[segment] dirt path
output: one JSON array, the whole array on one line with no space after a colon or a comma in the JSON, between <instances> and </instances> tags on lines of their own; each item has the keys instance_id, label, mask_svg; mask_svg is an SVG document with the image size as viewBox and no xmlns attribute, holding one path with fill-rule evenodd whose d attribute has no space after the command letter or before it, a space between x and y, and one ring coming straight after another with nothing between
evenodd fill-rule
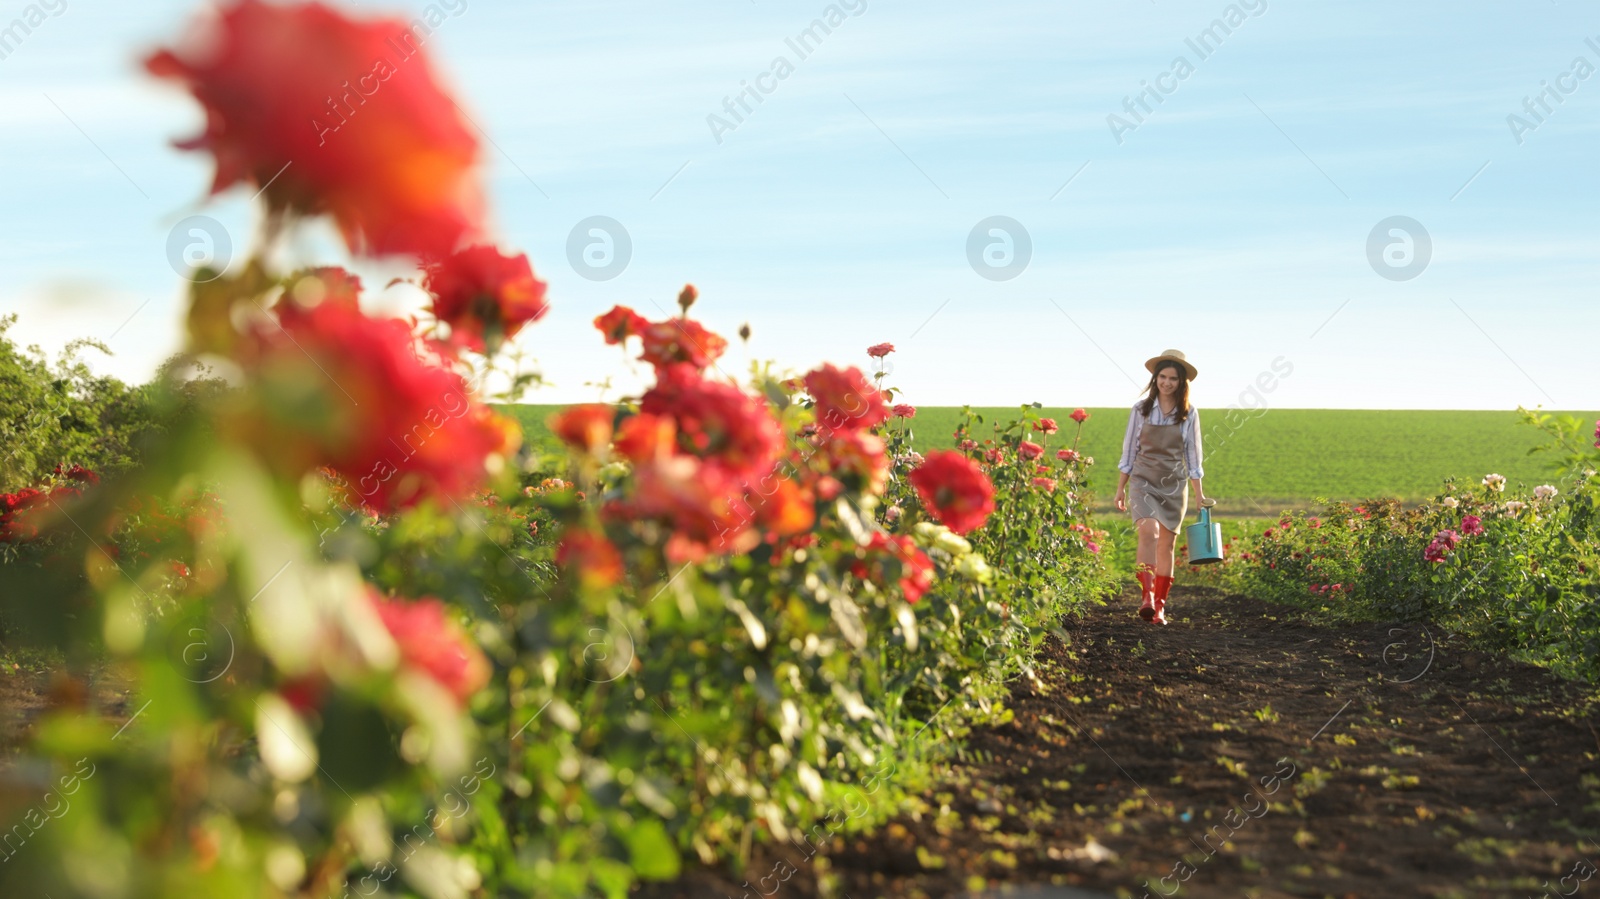
<instances>
[{"instance_id":1,"label":"dirt path","mask_svg":"<svg viewBox=\"0 0 1600 899\"><path fill-rule=\"evenodd\" d=\"M921 808L865 838L841 839L812 859L793 847L761 850L746 871L750 889L720 872L696 871L675 885L643 891L649 896L757 897L756 883L781 861L795 870L774 896L956 896L1027 885L1016 897L1133 896L1483 897L1600 894L1600 833L1600 722L1591 690L1557 680L1540 669L1465 650L1436 631L1369 625L1333 629L1309 623L1285 607L1178 588L1173 595L1174 624L1162 629L1136 620L1132 595L1067 626L1072 645L1049 641L1040 691L1021 684L1014 690L1012 723L972 734L964 761L952 765L944 784L921 798Z\"/></svg>"}]
</instances>

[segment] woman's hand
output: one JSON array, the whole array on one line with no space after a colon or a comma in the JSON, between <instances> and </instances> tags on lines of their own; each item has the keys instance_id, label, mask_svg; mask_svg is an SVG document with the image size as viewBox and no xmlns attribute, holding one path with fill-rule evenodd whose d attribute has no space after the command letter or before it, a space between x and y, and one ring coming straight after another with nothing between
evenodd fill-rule
<instances>
[{"instance_id":1,"label":"woman's hand","mask_svg":"<svg viewBox=\"0 0 1600 899\"><path fill-rule=\"evenodd\" d=\"M1122 512L1127 511L1127 489L1125 485L1119 487L1114 499L1114 504L1117 511Z\"/></svg>"}]
</instances>

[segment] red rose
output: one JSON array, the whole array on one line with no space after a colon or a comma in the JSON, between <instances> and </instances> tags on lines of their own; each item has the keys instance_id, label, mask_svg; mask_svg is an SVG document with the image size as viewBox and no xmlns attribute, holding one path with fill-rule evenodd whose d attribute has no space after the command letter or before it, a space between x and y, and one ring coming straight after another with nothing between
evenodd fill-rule
<instances>
[{"instance_id":1,"label":"red rose","mask_svg":"<svg viewBox=\"0 0 1600 899\"><path fill-rule=\"evenodd\" d=\"M1004 455L1002 450L998 448L992 448L984 451L985 460L992 465L996 465L1001 464L1004 460Z\"/></svg>"},{"instance_id":2,"label":"red rose","mask_svg":"<svg viewBox=\"0 0 1600 899\"><path fill-rule=\"evenodd\" d=\"M731 385L705 380L689 365L677 364L661 370L658 383L641 398L640 412L672 420L676 427L677 447L684 453L714 460L735 472L743 474L763 474L771 469L783 445L782 429L764 402Z\"/></svg>"},{"instance_id":3,"label":"red rose","mask_svg":"<svg viewBox=\"0 0 1600 899\"><path fill-rule=\"evenodd\" d=\"M1051 418L1042 418L1034 425L1035 429L1044 434L1048 435L1053 434L1058 432L1059 428L1055 419Z\"/></svg>"},{"instance_id":4,"label":"red rose","mask_svg":"<svg viewBox=\"0 0 1600 899\"><path fill-rule=\"evenodd\" d=\"M982 526L994 508L994 489L988 478L973 461L954 451L934 450L928 454L923 464L911 472L908 477L932 515L958 534L965 534Z\"/></svg>"},{"instance_id":5,"label":"red rose","mask_svg":"<svg viewBox=\"0 0 1600 899\"><path fill-rule=\"evenodd\" d=\"M898 567L897 582L906 600L915 604L933 584L934 565L909 536L887 536L881 532L874 532L865 550L866 559L855 563L851 570L857 577L882 582L892 575L885 570L890 562Z\"/></svg>"},{"instance_id":6,"label":"red rose","mask_svg":"<svg viewBox=\"0 0 1600 899\"><path fill-rule=\"evenodd\" d=\"M894 417L905 419L909 419L915 416L917 411L915 407L908 404L896 404L891 410Z\"/></svg>"},{"instance_id":7,"label":"red rose","mask_svg":"<svg viewBox=\"0 0 1600 899\"><path fill-rule=\"evenodd\" d=\"M666 457L672 453L675 444L676 427L669 417L647 414L640 414L626 418L618 428L614 440L615 449L626 458L636 463L641 463Z\"/></svg>"},{"instance_id":8,"label":"red rose","mask_svg":"<svg viewBox=\"0 0 1600 899\"><path fill-rule=\"evenodd\" d=\"M1046 477L1036 477L1031 480L1031 484L1048 492L1054 492L1057 484L1056 480Z\"/></svg>"},{"instance_id":9,"label":"red rose","mask_svg":"<svg viewBox=\"0 0 1600 899\"><path fill-rule=\"evenodd\" d=\"M1085 410L1080 408L1073 411L1070 416L1075 422L1082 423L1089 417L1089 413Z\"/></svg>"},{"instance_id":10,"label":"red rose","mask_svg":"<svg viewBox=\"0 0 1600 899\"><path fill-rule=\"evenodd\" d=\"M451 99L437 84L425 55L418 56L422 38L402 19L351 19L317 2L274 6L257 0L242 0L228 5L180 51L161 50L143 62L150 74L183 82L206 111L206 130L179 147L208 150L215 157L214 195L239 182L257 186L272 211L332 215L353 252L443 256L480 225L483 204L475 173L480 145Z\"/></svg>"},{"instance_id":11,"label":"red rose","mask_svg":"<svg viewBox=\"0 0 1600 899\"><path fill-rule=\"evenodd\" d=\"M370 599L378 615L398 646L401 666L414 669L432 678L463 703L488 683L490 672L489 663L478 648L472 644L440 601L425 598L410 602L385 598L372 590Z\"/></svg>"},{"instance_id":12,"label":"red rose","mask_svg":"<svg viewBox=\"0 0 1600 899\"><path fill-rule=\"evenodd\" d=\"M617 345L623 343L628 337L641 335L650 323L631 308L617 304L609 311L597 317L594 321L595 327L602 332L608 345Z\"/></svg>"},{"instance_id":13,"label":"red rose","mask_svg":"<svg viewBox=\"0 0 1600 899\"><path fill-rule=\"evenodd\" d=\"M867 352L869 356L876 358L881 358L895 351L894 344L886 342L874 345L868 348Z\"/></svg>"},{"instance_id":14,"label":"red rose","mask_svg":"<svg viewBox=\"0 0 1600 899\"><path fill-rule=\"evenodd\" d=\"M495 352L502 341L512 339L529 321L537 321L549 310L545 300L546 284L535 278L526 255L505 256L492 247L479 245L468 248L427 266L425 288L434 296L433 312L438 319L450 325L453 338L472 350Z\"/></svg>"},{"instance_id":15,"label":"red rose","mask_svg":"<svg viewBox=\"0 0 1600 899\"><path fill-rule=\"evenodd\" d=\"M1044 453L1044 448L1040 445L1031 442L1023 439L1018 446L1018 455L1025 460L1031 460L1039 458Z\"/></svg>"},{"instance_id":16,"label":"red rose","mask_svg":"<svg viewBox=\"0 0 1600 899\"><path fill-rule=\"evenodd\" d=\"M570 446L588 454L596 454L607 447L611 440L614 408L606 404L581 404L569 407L551 416L548 423L552 433Z\"/></svg>"},{"instance_id":17,"label":"red rose","mask_svg":"<svg viewBox=\"0 0 1600 899\"><path fill-rule=\"evenodd\" d=\"M675 318L660 322L647 323L641 334L643 346L641 358L655 366L659 370L677 363L687 363L697 370L703 370L712 365L722 354L728 345L725 339L692 320L684 318Z\"/></svg>"},{"instance_id":18,"label":"red rose","mask_svg":"<svg viewBox=\"0 0 1600 899\"><path fill-rule=\"evenodd\" d=\"M706 464L692 457L675 456L637 468L634 497L610 510L613 515L627 520L656 519L670 524L671 534L665 546L666 556L674 563L701 561L711 553L746 552L759 542L759 536L752 528L740 481L721 466Z\"/></svg>"},{"instance_id":19,"label":"red rose","mask_svg":"<svg viewBox=\"0 0 1600 899\"><path fill-rule=\"evenodd\" d=\"M1056 452L1056 457L1063 462L1072 462L1077 460L1078 456L1077 452L1071 449L1063 449Z\"/></svg>"},{"instance_id":20,"label":"red rose","mask_svg":"<svg viewBox=\"0 0 1600 899\"><path fill-rule=\"evenodd\" d=\"M829 466L831 474L848 483L853 480L858 491L875 496L881 495L886 487L890 468L885 441L880 437L866 432L845 430L836 432L822 441L819 453Z\"/></svg>"},{"instance_id":21,"label":"red rose","mask_svg":"<svg viewBox=\"0 0 1600 899\"><path fill-rule=\"evenodd\" d=\"M765 529L768 540L807 533L812 529L815 523L815 504L812 495L789 478L779 478L771 495L755 497L759 504L756 509L758 523Z\"/></svg>"},{"instance_id":22,"label":"red rose","mask_svg":"<svg viewBox=\"0 0 1600 899\"><path fill-rule=\"evenodd\" d=\"M296 476L324 465L336 469L372 509L388 512L413 505L430 496L457 497L476 491L484 478L488 456L509 452L516 444L514 426L474 402L461 375L418 357L409 325L401 320L369 318L353 305L322 303L308 310L288 302L277 307L281 326L260 326L244 351L243 363L255 382L230 412L226 424L282 471Z\"/></svg>"},{"instance_id":23,"label":"red rose","mask_svg":"<svg viewBox=\"0 0 1600 899\"><path fill-rule=\"evenodd\" d=\"M622 582L625 573L621 556L616 547L602 533L579 526L572 526L563 531L555 560L557 566L574 574L586 589L595 590L607 588Z\"/></svg>"},{"instance_id":24,"label":"red rose","mask_svg":"<svg viewBox=\"0 0 1600 899\"><path fill-rule=\"evenodd\" d=\"M855 367L840 369L828 363L804 376L806 389L815 402L816 417L820 424L832 430L864 430L877 426L887 419L889 412L880 393L870 385L864 375Z\"/></svg>"}]
</instances>

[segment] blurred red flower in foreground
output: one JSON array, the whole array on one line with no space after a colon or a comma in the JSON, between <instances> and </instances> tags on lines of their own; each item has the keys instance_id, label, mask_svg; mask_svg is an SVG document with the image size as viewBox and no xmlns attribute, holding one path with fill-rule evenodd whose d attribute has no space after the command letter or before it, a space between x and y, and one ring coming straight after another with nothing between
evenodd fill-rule
<instances>
[{"instance_id":1,"label":"blurred red flower in foreground","mask_svg":"<svg viewBox=\"0 0 1600 899\"><path fill-rule=\"evenodd\" d=\"M592 455L605 449L611 443L614 409L608 404L582 404L569 407L551 416L548 423L553 433L571 447Z\"/></svg>"},{"instance_id":2,"label":"blurred red flower in foreground","mask_svg":"<svg viewBox=\"0 0 1600 899\"><path fill-rule=\"evenodd\" d=\"M143 61L150 74L183 82L206 111L205 132L177 146L210 151L216 163L212 194L239 182L257 185L271 210L332 215L353 252L442 256L479 225L483 205L475 171L480 145L451 99L436 82L418 38L402 18L354 20L320 3L272 5L256 0L227 4L179 50L159 50Z\"/></svg>"},{"instance_id":3,"label":"blurred red flower in foreground","mask_svg":"<svg viewBox=\"0 0 1600 899\"><path fill-rule=\"evenodd\" d=\"M948 450L935 450L928 453L924 463L908 475L909 479L934 517L959 534L965 534L982 526L995 507L993 486L976 463L957 452Z\"/></svg>"},{"instance_id":4,"label":"blurred red flower in foreground","mask_svg":"<svg viewBox=\"0 0 1600 899\"><path fill-rule=\"evenodd\" d=\"M804 376L806 390L816 402L816 421L831 430L865 430L876 426L888 419L889 411L879 391L870 385L864 375L855 367L840 369L828 363Z\"/></svg>"},{"instance_id":5,"label":"blurred red flower in foreground","mask_svg":"<svg viewBox=\"0 0 1600 899\"><path fill-rule=\"evenodd\" d=\"M555 560L558 566L573 573L587 589L600 589L621 583L625 574L622 559L617 549L604 534L581 526L572 526L563 532Z\"/></svg>"},{"instance_id":6,"label":"blurred red flower in foreground","mask_svg":"<svg viewBox=\"0 0 1600 899\"><path fill-rule=\"evenodd\" d=\"M425 287L434 296L433 311L438 319L450 325L453 339L475 351L496 350L501 342L515 336L524 325L545 315L549 308L545 301L546 284L535 278L526 255L505 256L489 245L471 247L428 265Z\"/></svg>"},{"instance_id":7,"label":"blurred red flower in foreground","mask_svg":"<svg viewBox=\"0 0 1600 899\"><path fill-rule=\"evenodd\" d=\"M247 404L229 411L230 424L241 437L281 469L295 475L326 465L340 472L369 507L383 513L410 506L430 496L460 497L480 487L490 455L507 453L516 445L515 427L475 402L461 376L418 356L411 330L406 321L368 317L353 305L324 302L308 310L291 302L277 306L280 325L259 325L241 361L257 381L256 389L246 392Z\"/></svg>"},{"instance_id":8,"label":"blurred red flower in foreground","mask_svg":"<svg viewBox=\"0 0 1600 899\"><path fill-rule=\"evenodd\" d=\"M383 597L374 590L370 594L370 599L380 619L397 644L402 668L412 668L432 678L463 703L487 684L490 676L489 663L477 646L473 645L440 601L426 598L410 602Z\"/></svg>"}]
</instances>

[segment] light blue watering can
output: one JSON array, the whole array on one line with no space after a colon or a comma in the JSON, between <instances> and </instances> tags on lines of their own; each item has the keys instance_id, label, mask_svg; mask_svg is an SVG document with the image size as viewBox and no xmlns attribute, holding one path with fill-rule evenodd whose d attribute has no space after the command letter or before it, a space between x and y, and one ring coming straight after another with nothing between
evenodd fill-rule
<instances>
[{"instance_id":1,"label":"light blue watering can","mask_svg":"<svg viewBox=\"0 0 1600 899\"><path fill-rule=\"evenodd\" d=\"M1223 562L1223 543L1220 523L1212 523L1210 513L1210 507L1215 504L1215 499L1208 497L1201 509L1198 523L1188 526L1185 530L1188 555L1188 564L1195 565Z\"/></svg>"}]
</instances>

